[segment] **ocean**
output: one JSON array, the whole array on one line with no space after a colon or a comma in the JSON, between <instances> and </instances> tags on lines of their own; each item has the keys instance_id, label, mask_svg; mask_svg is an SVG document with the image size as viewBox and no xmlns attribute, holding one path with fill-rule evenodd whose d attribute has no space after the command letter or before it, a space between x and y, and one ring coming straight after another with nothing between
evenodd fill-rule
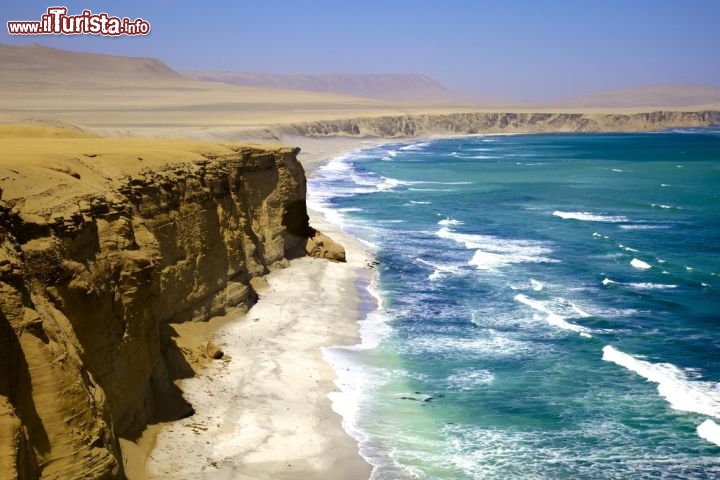
<instances>
[{"instance_id":1,"label":"ocean","mask_svg":"<svg viewBox=\"0 0 720 480\"><path fill-rule=\"evenodd\" d=\"M309 180L309 205L364 243L376 258L375 278L367 293L367 305L375 305L361 322L361 345L325 349L325 358L336 368L338 391L330 395L347 431L359 441L361 453L375 468L373 479L720 479L720 129L693 129L654 133L477 136L378 146L334 158Z\"/></svg>"}]
</instances>

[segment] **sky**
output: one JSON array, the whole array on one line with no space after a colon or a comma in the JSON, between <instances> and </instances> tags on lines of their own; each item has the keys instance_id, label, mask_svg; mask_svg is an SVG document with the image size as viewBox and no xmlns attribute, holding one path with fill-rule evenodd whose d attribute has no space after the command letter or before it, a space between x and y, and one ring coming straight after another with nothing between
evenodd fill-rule
<instances>
[{"instance_id":1,"label":"sky","mask_svg":"<svg viewBox=\"0 0 720 480\"><path fill-rule=\"evenodd\" d=\"M159 0L72 0L50 3L33 0L4 0L0 10L0 44L38 43L62 49L158 58L176 70L218 70L294 74L347 73L424 73L453 89L485 96L521 99L549 99L579 95L616 88L654 84L692 83L720 86L720 0L545 0L435 0L331 0L224 0L202 1ZM142 18L152 24L149 36L117 38L88 35L9 36L5 23L10 20L39 20L49 6L66 5L70 14L79 14L84 9L130 19Z\"/></svg>"}]
</instances>

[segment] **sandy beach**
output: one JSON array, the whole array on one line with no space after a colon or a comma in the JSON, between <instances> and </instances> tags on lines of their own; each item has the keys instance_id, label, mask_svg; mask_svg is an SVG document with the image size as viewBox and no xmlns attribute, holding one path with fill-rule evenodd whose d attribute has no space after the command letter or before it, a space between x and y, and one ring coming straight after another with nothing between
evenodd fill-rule
<instances>
[{"instance_id":1,"label":"sandy beach","mask_svg":"<svg viewBox=\"0 0 720 480\"><path fill-rule=\"evenodd\" d=\"M260 299L248 313L217 317L206 323L173 325L179 335L176 341L187 348L212 342L225 352L223 358L196 367L200 374L179 383L185 398L194 406L195 414L179 421L150 426L136 443L123 440L126 471L130 479L211 478L227 479L328 478L368 479L372 468L360 457L357 442L342 429L342 417L333 411L328 394L337 390L334 382L337 375L323 357L322 347L355 344L359 342L357 321L361 319L360 290L366 287L372 275L369 256L359 242L326 222L318 212L310 212L311 224L345 246L348 263L336 263L310 258L292 260L289 267L274 271L256 286ZM332 157L376 142L360 142L347 139L310 140L289 138L287 143L300 144L304 149L299 157L309 174Z\"/></svg>"},{"instance_id":2,"label":"sandy beach","mask_svg":"<svg viewBox=\"0 0 720 480\"><path fill-rule=\"evenodd\" d=\"M196 414L179 421L150 425L139 439L120 438L126 475L131 479L158 478L322 478L333 477L368 478L372 468L359 456L357 443L341 427L341 417L332 410L328 394L335 390L335 373L323 358L322 347L358 344L359 294L371 277L368 255L355 240L338 231L313 212L312 224L345 246L348 262L338 263L307 257L291 261L288 267L251 280L261 300L245 315L239 309L205 322L170 323L173 340L196 376L179 382L185 399L191 404ZM61 208L65 199L106 188L107 176L137 175L139 169L198 156L194 151L223 152L222 147L180 140L106 139L68 130L5 125L0 135L4 147L0 165L15 176L3 188L3 199L10 202L21 198L26 209ZM334 155L363 146L362 142L346 140L301 142L306 149L301 160L311 171ZM11 170L20 154L32 155L32 163L25 166L33 176ZM62 192L56 190L51 204L43 193L51 188L59 175ZM93 151L84 157L95 159L91 168L80 159L81 153ZM83 181L74 183L62 182L62 177L72 174ZM44 138L29 148L27 138ZM149 152L140 159L131 154L136 151ZM217 346L225 353L218 356ZM37 179L47 177L45 184Z\"/></svg>"}]
</instances>

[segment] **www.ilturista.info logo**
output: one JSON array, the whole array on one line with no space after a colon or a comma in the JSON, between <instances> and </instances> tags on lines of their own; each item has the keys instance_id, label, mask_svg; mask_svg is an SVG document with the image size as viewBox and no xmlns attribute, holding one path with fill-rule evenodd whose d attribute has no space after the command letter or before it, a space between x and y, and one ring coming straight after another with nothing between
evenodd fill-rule
<instances>
[{"instance_id":1,"label":"www.ilturista.info logo","mask_svg":"<svg viewBox=\"0 0 720 480\"><path fill-rule=\"evenodd\" d=\"M40 21L7 21L8 31L11 35L22 35L63 34L67 35L88 34L113 36L128 35L147 35L150 31L150 24L141 18L132 21L128 18L122 18L111 16L105 13L94 14L89 10L84 10L80 15L67 15L67 7L49 7L46 14L43 14Z\"/></svg>"}]
</instances>

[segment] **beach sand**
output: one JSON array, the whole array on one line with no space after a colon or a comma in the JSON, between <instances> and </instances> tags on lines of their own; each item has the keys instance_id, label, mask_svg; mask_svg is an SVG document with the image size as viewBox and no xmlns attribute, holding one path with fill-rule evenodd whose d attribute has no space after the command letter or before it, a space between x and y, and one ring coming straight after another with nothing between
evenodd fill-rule
<instances>
[{"instance_id":1,"label":"beach sand","mask_svg":"<svg viewBox=\"0 0 720 480\"><path fill-rule=\"evenodd\" d=\"M328 394L334 390L335 371L323 360L322 347L358 344L359 294L371 277L368 255L355 240L322 221L322 217L313 211L311 223L346 247L347 264L305 257L290 262L290 266L252 281L261 299L246 315L239 311L205 321L169 325L176 333L174 340L198 376L182 381L180 385L197 413L178 422L150 425L139 439L120 439L127 476L132 480L151 478L368 478L372 468L359 456L357 443L342 429L340 416L332 411ZM41 128L22 125L0 125L0 170L10 170L24 158L23 175L15 172L14 182L7 182L2 193L5 201L22 201L36 209L62 210L68 198L107 189L108 178L136 174L140 169L197 157L199 152L229 153L228 147L195 141L176 140L100 138L80 132L48 127ZM345 139L309 140L294 137L286 142L306 148L300 158L310 173L332 156L366 145L362 141ZM221 359L209 360L214 343L225 352ZM78 175L84 182L62 182L69 175ZM30 195L51 190L53 195Z\"/></svg>"},{"instance_id":2,"label":"beach sand","mask_svg":"<svg viewBox=\"0 0 720 480\"><path fill-rule=\"evenodd\" d=\"M365 288L371 279L370 258L359 242L326 222L318 212L310 212L312 225L328 234L346 248L347 264L309 258L294 259L287 268L277 270L255 284L261 299L247 314L230 314L207 322L172 325L178 333L176 343L187 352L211 342L222 348L224 355L220 360L191 362L198 373L195 377L180 381L184 396L196 409L193 416L171 423L150 426L136 442L122 440L126 472L129 479L236 479L329 478L368 479L372 468L360 457L357 442L342 429L342 417L333 411L328 394L336 390L335 373L323 357L322 347L358 344L358 322L361 318L360 289ZM309 175L330 158L376 142L363 142L356 139L329 139L317 140L288 138L286 142L303 147L300 157Z\"/></svg>"}]
</instances>

